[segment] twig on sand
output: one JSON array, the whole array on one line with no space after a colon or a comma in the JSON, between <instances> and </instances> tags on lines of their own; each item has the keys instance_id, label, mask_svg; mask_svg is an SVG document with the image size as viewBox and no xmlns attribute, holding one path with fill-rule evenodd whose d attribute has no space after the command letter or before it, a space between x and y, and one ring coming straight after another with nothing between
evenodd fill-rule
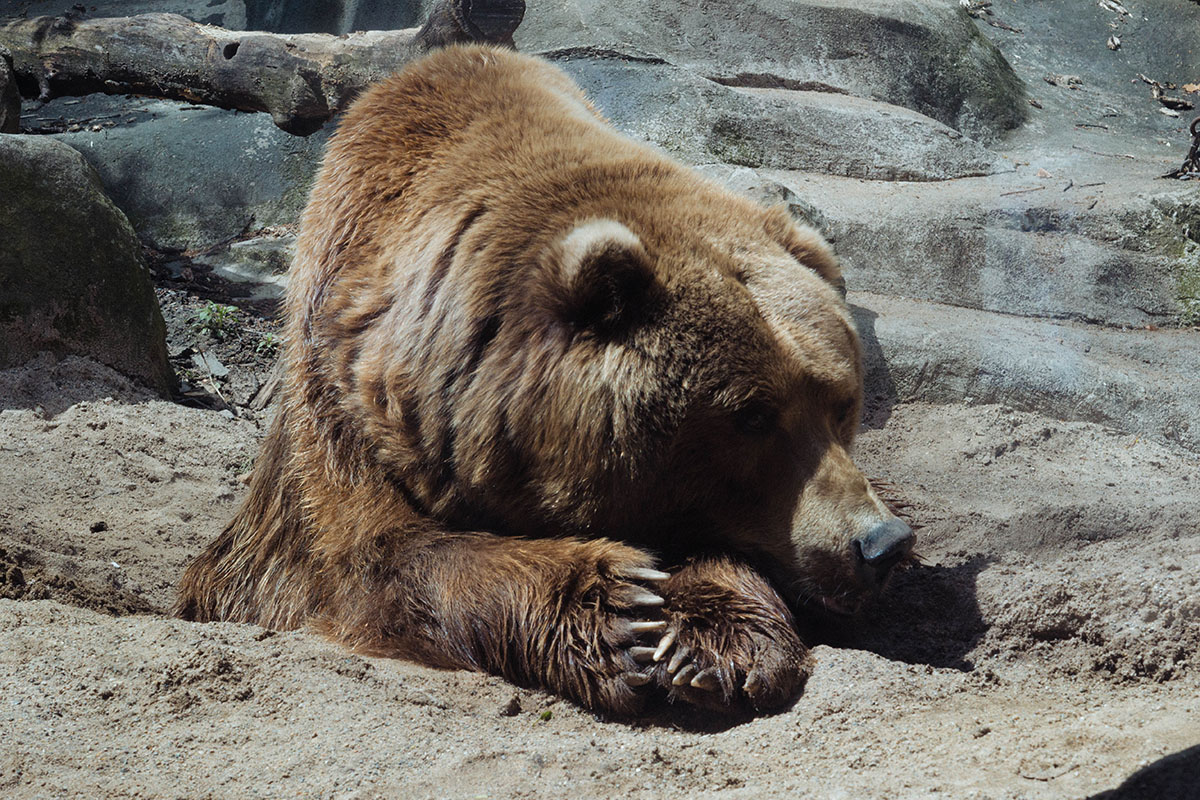
<instances>
[{"instance_id":1,"label":"twig on sand","mask_svg":"<svg viewBox=\"0 0 1200 800\"><path fill-rule=\"evenodd\" d=\"M1000 193L1000 196L1005 196L1014 195L1033 192L1042 190L1046 188L1045 186L1037 186L1039 187L1034 187L1004 192Z\"/></svg>"},{"instance_id":2,"label":"twig on sand","mask_svg":"<svg viewBox=\"0 0 1200 800\"><path fill-rule=\"evenodd\" d=\"M1132 160L1136 160L1136 157L1130 154L1126 154L1108 153L1094 150L1076 145L1072 145L1072 149L1078 150L1092 154L1101 156L1117 158L1123 158Z\"/></svg>"}]
</instances>

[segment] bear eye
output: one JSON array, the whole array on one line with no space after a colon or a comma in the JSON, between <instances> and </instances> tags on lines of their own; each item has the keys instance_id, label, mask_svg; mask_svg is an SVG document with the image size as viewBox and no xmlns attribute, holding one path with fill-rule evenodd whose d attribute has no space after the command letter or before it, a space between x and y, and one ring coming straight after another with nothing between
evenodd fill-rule
<instances>
[{"instance_id":1,"label":"bear eye","mask_svg":"<svg viewBox=\"0 0 1200 800\"><path fill-rule=\"evenodd\" d=\"M775 410L765 405L755 404L737 410L733 416L734 427L740 432L747 435L761 435L768 432L774 428L776 423L778 414Z\"/></svg>"}]
</instances>

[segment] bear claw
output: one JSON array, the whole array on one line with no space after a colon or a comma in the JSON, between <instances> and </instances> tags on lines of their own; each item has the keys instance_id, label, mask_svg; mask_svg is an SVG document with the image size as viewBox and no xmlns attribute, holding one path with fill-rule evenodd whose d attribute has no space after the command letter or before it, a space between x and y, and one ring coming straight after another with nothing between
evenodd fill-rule
<instances>
[{"instance_id":1,"label":"bear claw","mask_svg":"<svg viewBox=\"0 0 1200 800\"><path fill-rule=\"evenodd\" d=\"M644 673L631 672L621 675L626 684L632 687L639 687L648 684L652 679L652 675Z\"/></svg>"},{"instance_id":2,"label":"bear claw","mask_svg":"<svg viewBox=\"0 0 1200 800\"><path fill-rule=\"evenodd\" d=\"M715 669L710 668L700 672L694 676L690 682L690 686L696 688L707 691L715 691L721 689L721 683L719 678Z\"/></svg>"},{"instance_id":3,"label":"bear claw","mask_svg":"<svg viewBox=\"0 0 1200 800\"><path fill-rule=\"evenodd\" d=\"M649 663L652 659L654 649L649 647L635 646L629 648L628 652L633 659L640 663Z\"/></svg>"},{"instance_id":4,"label":"bear claw","mask_svg":"<svg viewBox=\"0 0 1200 800\"><path fill-rule=\"evenodd\" d=\"M660 607L665 603L664 598L647 590L638 588L633 591L629 598L629 603L632 605L652 607Z\"/></svg>"},{"instance_id":5,"label":"bear claw","mask_svg":"<svg viewBox=\"0 0 1200 800\"><path fill-rule=\"evenodd\" d=\"M673 674L684 664L690 654L690 648L683 646L677 650L668 664L667 671Z\"/></svg>"},{"instance_id":6,"label":"bear claw","mask_svg":"<svg viewBox=\"0 0 1200 800\"><path fill-rule=\"evenodd\" d=\"M658 662L662 660L675 642L676 634L675 630L668 630L658 644L653 654L653 661Z\"/></svg>"},{"instance_id":7,"label":"bear claw","mask_svg":"<svg viewBox=\"0 0 1200 800\"><path fill-rule=\"evenodd\" d=\"M667 580L672 576L668 573L648 568L632 567L625 570L625 575L635 579L656 582L661 582Z\"/></svg>"},{"instance_id":8,"label":"bear claw","mask_svg":"<svg viewBox=\"0 0 1200 800\"><path fill-rule=\"evenodd\" d=\"M677 686L681 686L690 683L693 678L697 676L698 671L694 664L689 663L676 673L672 681L672 685Z\"/></svg>"},{"instance_id":9,"label":"bear claw","mask_svg":"<svg viewBox=\"0 0 1200 800\"><path fill-rule=\"evenodd\" d=\"M660 632L666 629L667 623L664 621L644 621L640 622L631 622L630 626L632 633L637 634L655 632Z\"/></svg>"}]
</instances>

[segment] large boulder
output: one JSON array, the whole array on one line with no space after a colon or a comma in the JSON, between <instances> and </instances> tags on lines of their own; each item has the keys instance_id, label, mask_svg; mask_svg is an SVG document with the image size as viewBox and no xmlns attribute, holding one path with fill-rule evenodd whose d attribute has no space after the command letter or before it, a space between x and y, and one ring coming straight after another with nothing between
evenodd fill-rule
<instances>
[{"instance_id":1,"label":"large boulder","mask_svg":"<svg viewBox=\"0 0 1200 800\"><path fill-rule=\"evenodd\" d=\"M1200 454L1200 395L1191 390L1200 371L1200 341L1194 332L1179 330L1135 330L1103 327L1073 322L1026 319L951 306L853 291L848 294L864 347L865 384L870 406L910 402L998 404L1059 419L1099 423L1125 433L1134 434L1195 454Z\"/></svg>"},{"instance_id":2,"label":"large boulder","mask_svg":"<svg viewBox=\"0 0 1200 800\"><path fill-rule=\"evenodd\" d=\"M570 74L615 126L633 137L653 143L692 164L722 163L883 180L934 181L1012 171L1012 164L950 127L903 107L832 92L725 86L656 59L624 59L590 51L573 51L554 55L556 63Z\"/></svg>"},{"instance_id":3,"label":"large boulder","mask_svg":"<svg viewBox=\"0 0 1200 800\"><path fill-rule=\"evenodd\" d=\"M141 238L154 247L166 250L205 250L215 244L264 227L295 222L305 203L310 180L317 167L330 127L305 138L291 135L275 127L268 114L249 114L168 101L95 95L75 100L57 99L37 111L36 118L46 124L66 124L67 131L51 135L79 150L99 174L109 194L129 218Z\"/></svg>"},{"instance_id":4,"label":"large boulder","mask_svg":"<svg viewBox=\"0 0 1200 800\"><path fill-rule=\"evenodd\" d=\"M1188 182L1158 181L1150 176L1155 165L1106 165L1043 178L1024 165L1016 172L984 178L927 183L867 183L834 177L756 170L763 185L780 184L778 199L819 209L821 230L834 241L850 288L1020 316L1058 318L1120 326L1196 325L1200 320L1200 196Z\"/></svg>"},{"instance_id":5,"label":"large boulder","mask_svg":"<svg viewBox=\"0 0 1200 800\"><path fill-rule=\"evenodd\" d=\"M724 84L760 88L835 90L912 109L988 143L1023 122L1029 113L1023 84L998 49L981 34L958 4L897 0L703 0L687 3L596 3L591 0L532 0L515 38L518 48L527 52L606 51L634 56L654 56Z\"/></svg>"},{"instance_id":6,"label":"large boulder","mask_svg":"<svg viewBox=\"0 0 1200 800\"><path fill-rule=\"evenodd\" d=\"M164 324L138 240L127 219L104 194L99 177L76 150L44 136L0 135L0 184L6 193L0 217L0 360L0 368L22 364L40 352L88 356L142 382L160 393L167 393L175 381L167 359Z\"/></svg>"},{"instance_id":7,"label":"large boulder","mask_svg":"<svg viewBox=\"0 0 1200 800\"><path fill-rule=\"evenodd\" d=\"M148 13L175 13L196 21L235 30L267 31L281 33L306 33L311 32L337 34L367 30L392 30L419 26L425 20L431 0L96 0L87 4L87 18L127 16ZM78 14L78 0L40 0L28 10L29 16ZM11 12L0 11L0 18Z\"/></svg>"}]
</instances>

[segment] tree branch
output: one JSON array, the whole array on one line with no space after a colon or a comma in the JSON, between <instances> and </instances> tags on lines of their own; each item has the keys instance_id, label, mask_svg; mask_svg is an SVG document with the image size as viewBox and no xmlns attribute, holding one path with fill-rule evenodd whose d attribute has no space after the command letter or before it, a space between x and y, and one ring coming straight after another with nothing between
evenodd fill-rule
<instances>
[{"instance_id":1,"label":"tree branch","mask_svg":"<svg viewBox=\"0 0 1200 800\"><path fill-rule=\"evenodd\" d=\"M131 17L78 20L67 17L41 17L10 22L0 27L0 46L9 48L21 94L42 100L95 93L146 95L246 111L266 111L283 131L304 136L316 131L370 83L382 79L431 48L456 42L483 41L512 46L511 36L525 13L522 0L442 0L422 29L362 32L338 36L323 34L280 34L235 31L199 24L174 14L148 14Z\"/></svg>"}]
</instances>

